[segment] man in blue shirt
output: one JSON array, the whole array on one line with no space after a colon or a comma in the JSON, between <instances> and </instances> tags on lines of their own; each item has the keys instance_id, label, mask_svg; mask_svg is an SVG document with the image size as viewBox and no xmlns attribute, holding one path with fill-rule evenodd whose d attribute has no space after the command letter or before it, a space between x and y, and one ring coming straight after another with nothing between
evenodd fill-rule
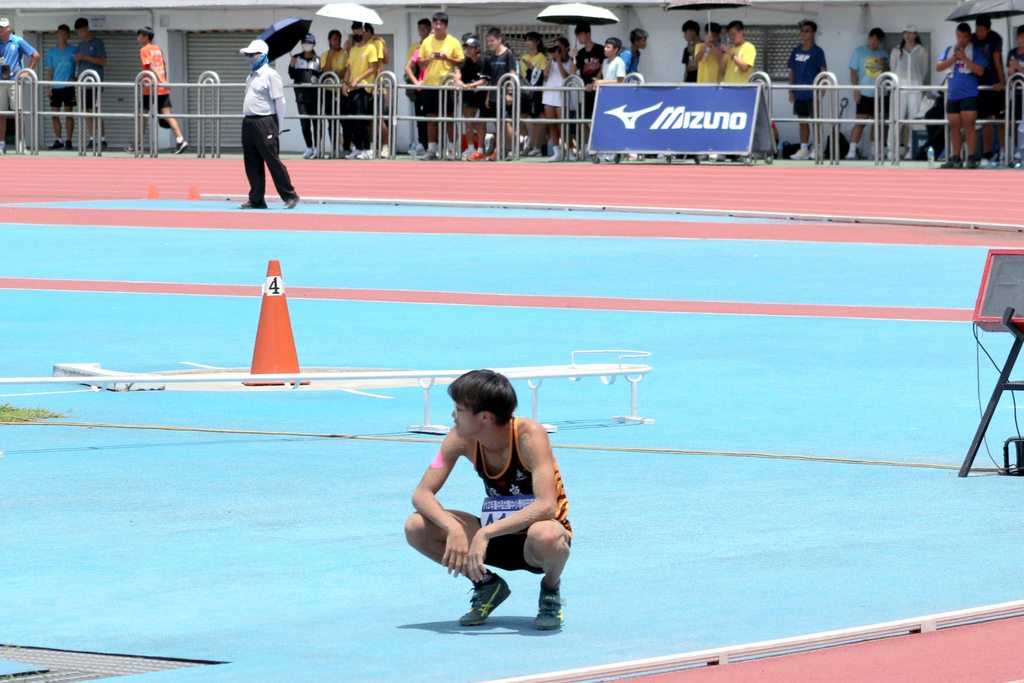
<instances>
[{"instance_id":1,"label":"man in blue shirt","mask_svg":"<svg viewBox=\"0 0 1024 683\"><path fill-rule=\"evenodd\" d=\"M858 119L873 118L875 105L874 88L875 82L880 75L888 70L888 55L881 47L885 37L884 32L879 28L873 28L870 32L866 45L859 46L852 54L849 65L852 85L868 86L854 91L854 97L856 104L856 115ZM854 125L851 135L850 149L846 159L857 159L858 147L865 124ZM882 103L882 117L887 116L888 97Z\"/></svg>"},{"instance_id":2,"label":"man in blue shirt","mask_svg":"<svg viewBox=\"0 0 1024 683\"><path fill-rule=\"evenodd\" d=\"M1003 90L1006 81L1002 60L1002 37L991 29L991 19L987 14L976 17L976 30L971 40L975 61L983 66L984 71L979 78L979 86L992 86L995 90L980 90L979 95L978 119L1003 119L1005 115L1005 98ZM980 168L995 168L997 163L993 156L993 134L995 125L982 125L983 155L980 164ZM999 140L1004 139L1001 133Z\"/></svg>"},{"instance_id":3,"label":"man in blue shirt","mask_svg":"<svg viewBox=\"0 0 1024 683\"><path fill-rule=\"evenodd\" d=\"M15 97L14 84L17 74L22 70L22 59L24 55L30 57L29 69L34 69L39 59L38 52L29 44L17 36L13 35L13 30L10 20L3 16L0 20L0 112L6 112L13 111ZM7 115L0 113L0 154L6 154L6 143Z\"/></svg>"},{"instance_id":4,"label":"man in blue shirt","mask_svg":"<svg viewBox=\"0 0 1024 683\"><path fill-rule=\"evenodd\" d=\"M816 23L810 20L806 20L801 23L801 44L793 49L789 58L789 84L794 85L812 85L818 74L827 70L825 54L821 48L815 44ZM814 91L810 90L790 90L789 97L795 116L804 120L812 116ZM808 124L802 122L799 127L800 135L800 150L792 155L791 159L809 159L810 155L808 147L810 128Z\"/></svg>"},{"instance_id":5,"label":"man in blue shirt","mask_svg":"<svg viewBox=\"0 0 1024 683\"><path fill-rule=\"evenodd\" d=\"M78 75L80 79L83 72L90 70L95 71L102 82L107 58L103 41L92 34L90 28L88 20L84 18L78 18L74 25L75 31L81 40L74 59L78 62ZM87 112L94 112L93 96L95 90L88 87L85 91L85 108ZM92 118L86 118L86 122L89 133L89 143L88 148L92 150L94 143L94 122ZM101 136L101 146L104 151L108 148L104 136Z\"/></svg>"},{"instance_id":6,"label":"man in blue shirt","mask_svg":"<svg viewBox=\"0 0 1024 683\"><path fill-rule=\"evenodd\" d=\"M74 81L77 63L74 58L78 48L68 44L71 29L62 23L57 30L58 45L47 51L44 64L47 68L46 80L60 82ZM75 87L70 85L54 85L47 88L52 111L56 113L63 107L66 112L71 112L76 104ZM66 122L67 136L62 143L60 118L53 115L52 120L56 138L50 149L72 149L72 139L74 128L74 118L68 116Z\"/></svg>"},{"instance_id":7,"label":"man in blue shirt","mask_svg":"<svg viewBox=\"0 0 1024 683\"><path fill-rule=\"evenodd\" d=\"M647 44L648 34L645 30L637 28L632 30L630 34L630 40L631 44L629 48L621 52L619 56L623 61L626 67L627 74L639 71L640 58L642 49L646 49Z\"/></svg>"},{"instance_id":8,"label":"man in blue shirt","mask_svg":"<svg viewBox=\"0 0 1024 683\"><path fill-rule=\"evenodd\" d=\"M956 44L945 49L935 67L939 73L949 70L946 98L946 113L949 124L951 146L947 153L947 160L941 168L960 168L964 165L959 156L962 144L966 141L968 156L966 168L977 168L976 150L977 146L976 124L979 102L978 80L984 70L981 64L975 61L977 59L971 40L970 26L966 23L960 23L956 30ZM961 127L964 133L961 137Z\"/></svg>"}]
</instances>

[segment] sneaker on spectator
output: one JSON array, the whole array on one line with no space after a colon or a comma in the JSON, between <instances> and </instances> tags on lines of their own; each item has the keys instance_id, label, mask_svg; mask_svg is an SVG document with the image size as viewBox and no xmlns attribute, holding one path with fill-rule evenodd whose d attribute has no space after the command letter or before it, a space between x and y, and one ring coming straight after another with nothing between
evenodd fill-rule
<instances>
[{"instance_id":1,"label":"sneaker on spectator","mask_svg":"<svg viewBox=\"0 0 1024 683\"><path fill-rule=\"evenodd\" d=\"M498 156L496 151L493 151L488 158L489 161L496 161Z\"/></svg>"},{"instance_id":2,"label":"sneaker on spectator","mask_svg":"<svg viewBox=\"0 0 1024 683\"><path fill-rule=\"evenodd\" d=\"M353 148L348 155L346 155L345 159L355 159L358 155L360 150Z\"/></svg>"},{"instance_id":3,"label":"sneaker on spectator","mask_svg":"<svg viewBox=\"0 0 1024 683\"><path fill-rule=\"evenodd\" d=\"M549 161L555 162L559 162L563 160L563 152L561 147L556 147L554 153L549 157Z\"/></svg>"},{"instance_id":4,"label":"sneaker on spectator","mask_svg":"<svg viewBox=\"0 0 1024 683\"><path fill-rule=\"evenodd\" d=\"M188 146L188 141L184 139L176 144L173 153L176 154L180 154L186 150Z\"/></svg>"},{"instance_id":5,"label":"sneaker on spectator","mask_svg":"<svg viewBox=\"0 0 1024 683\"><path fill-rule=\"evenodd\" d=\"M802 148L796 152L792 154L790 158L794 160L807 160L811 158L810 150Z\"/></svg>"},{"instance_id":6,"label":"sneaker on spectator","mask_svg":"<svg viewBox=\"0 0 1024 683\"><path fill-rule=\"evenodd\" d=\"M475 161L484 160L488 157L479 149L465 159L468 161ZM496 158L496 152L492 157Z\"/></svg>"},{"instance_id":7,"label":"sneaker on spectator","mask_svg":"<svg viewBox=\"0 0 1024 683\"><path fill-rule=\"evenodd\" d=\"M54 150L64 150L64 143L59 139L54 141L54 143L48 148Z\"/></svg>"},{"instance_id":8,"label":"sneaker on spectator","mask_svg":"<svg viewBox=\"0 0 1024 683\"><path fill-rule=\"evenodd\" d=\"M4 141L0 141L0 154L6 154L6 142Z\"/></svg>"},{"instance_id":9,"label":"sneaker on spectator","mask_svg":"<svg viewBox=\"0 0 1024 683\"><path fill-rule=\"evenodd\" d=\"M427 150L425 154L422 157L422 159L427 161L440 159L437 152L433 150Z\"/></svg>"},{"instance_id":10,"label":"sneaker on spectator","mask_svg":"<svg viewBox=\"0 0 1024 683\"><path fill-rule=\"evenodd\" d=\"M66 140L65 139L63 146L64 150L69 151L73 150L73 146L70 138Z\"/></svg>"},{"instance_id":11,"label":"sneaker on spectator","mask_svg":"<svg viewBox=\"0 0 1024 683\"><path fill-rule=\"evenodd\" d=\"M968 157L966 165L966 169L975 169L979 167L979 160L974 157Z\"/></svg>"},{"instance_id":12,"label":"sneaker on spectator","mask_svg":"<svg viewBox=\"0 0 1024 683\"><path fill-rule=\"evenodd\" d=\"M538 157L542 155L542 153L539 147L533 147L528 152L527 156L532 157Z\"/></svg>"},{"instance_id":13,"label":"sneaker on spectator","mask_svg":"<svg viewBox=\"0 0 1024 683\"><path fill-rule=\"evenodd\" d=\"M380 158L384 159L385 158L389 158L389 146L385 144L386 145L382 145L381 151Z\"/></svg>"},{"instance_id":14,"label":"sneaker on spectator","mask_svg":"<svg viewBox=\"0 0 1024 683\"><path fill-rule=\"evenodd\" d=\"M579 158L575 150L570 150L568 157L568 160L572 162L578 161Z\"/></svg>"},{"instance_id":15,"label":"sneaker on spectator","mask_svg":"<svg viewBox=\"0 0 1024 683\"><path fill-rule=\"evenodd\" d=\"M958 156L950 156L939 168L946 169L953 169L962 167L962 162Z\"/></svg>"},{"instance_id":16,"label":"sneaker on spectator","mask_svg":"<svg viewBox=\"0 0 1024 683\"><path fill-rule=\"evenodd\" d=\"M124 145L123 150L127 153L133 154L135 153L135 149L133 144L129 143ZM92 148L90 143L90 149Z\"/></svg>"},{"instance_id":17,"label":"sneaker on spectator","mask_svg":"<svg viewBox=\"0 0 1024 683\"><path fill-rule=\"evenodd\" d=\"M313 147L308 147L306 151L303 153L302 158L305 159L314 159L316 156L316 149Z\"/></svg>"},{"instance_id":18,"label":"sneaker on spectator","mask_svg":"<svg viewBox=\"0 0 1024 683\"><path fill-rule=\"evenodd\" d=\"M904 157L902 158L905 160L913 160L914 158L912 150L908 148Z\"/></svg>"},{"instance_id":19,"label":"sneaker on spectator","mask_svg":"<svg viewBox=\"0 0 1024 683\"><path fill-rule=\"evenodd\" d=\"M988 158L987 159L983 159L979 162L978 167L982 169L995 169L998 165L994 159Z\"/></svg>"},{"instance_id":20,"label":"sneaker on spectator","mask_svg":"<svg viewBox=\"0 0 1024 683\"><path fill-rule=\"evenodd\" d=\"M858 152L856 146L851 146L848 153L844 158L846 160L858 160Z\"/></svg>"},{"instance_id":21,"label":"sneaker on spectator","mask_svg":"<svg viewBox=\"0 0 1024 683\"><path fill-rule=\"evenodd\" d=\"M101 151L106 151L108 148L108 144L105 140L101 140Z\"/></svg>"},{"instance_id":22,"label":"sneaker on spectator","mask_svg":"<svg viewBox=\"0 0 1024 683\"><path fill-rule=\"evenodd\" d=\"M360 151L355 157L356 160L368 160L372 158L371 153L367 151Z\"/></svg>"}]
</instances>

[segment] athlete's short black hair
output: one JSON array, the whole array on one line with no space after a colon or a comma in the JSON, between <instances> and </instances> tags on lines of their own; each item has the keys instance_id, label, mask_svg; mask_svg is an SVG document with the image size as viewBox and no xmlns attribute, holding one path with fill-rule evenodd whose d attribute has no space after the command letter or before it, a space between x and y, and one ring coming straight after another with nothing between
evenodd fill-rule
<instances>
[{"instance_id":1,"label":"athlete's short black hair","mask_svg":"<svg viewBox=\"0 0 1024 683\"><path fill-rule=\"evenodd\" d=\"M503 34L500 28L496 27L492 27L486 32L486 37L493 37L502 40L503 38Z\"/></svg>"},{"instance_id":2,"label":"athlete's short black hair","mask_svg":"<svg viewBox=\"0 0 1024 683\"><path fill-rule=\"evenodd\" d=\"M495 417L495 422L499 425L508 424L518 403L514 388L505 376L491 370L484 369L467 372L455 380L448 388L448 394L455 403L470 409L475 414L485 411L491 412Z\"/></svg>"},{"instance_id":3,"label":"athlete's short black hair","mask_svg":"<svg viewBox=\"0 0 1024 683\"><path fill-rule=\"evenodd\" d=\"M874 37L880 41L884 41L885 37L885 32L881 29L876 27L872 29L869 33L869 37Z\"/></svg>"},{"instance_id":4,"label":"athlete's short black hair","mask_svg":"<svg viewBox=\"0 0 1024 683\"><path fill-rule=\"evenodd\" d=\"M444 12L436 12L432 17L432 22L436 22L439 21L443 23L447 26L449 22L449 16Z\"/></svg>"},{"instance_id":5,"label":"athlete's short black hair","mask_svg":"<svg viewBox=\"0 0 1024 683\"><path fill-rule=\"evenodd\" d=\"M648 38L648 34L644 29L636 28L631 31L630 35L630 39L631 43L635 43L643 39Z\"/></svg>"},{"instance_id":6,"label":"athlete's short black hair","mask_svg":"<svg viewBox=\"0 0 1024 683\"><path fill-rule=\"evenodd\" d=\"M431 20L426 18L422 18L418 20L417 25L420 26L425 26L430 27L432 24Z\"/></svg>"},{"instance_id":7,"label":"athlete's short black hair","mask_svg":"<svg viewBox=\"0 0 1024 683\"><path fill-rule=\"evenodd\" d=\"M727 26L727 32L734 29L741 32L744 32L744 25L742 21L738 20L732 20Z\"/></svg>"},{"instance_id":8,"label":"athlete's short black hair","mask_svg":"<svg viewBox=\"0 0 1024 683\"><path fill-rule=\"evenodd\" d=\"M336 29L333 29L329 31L328 36L328 41L336 35L341 39L342 35L340 31Z\"/></svg>"},{"instance_id":9,"label":"athlete's short black hair","mask_svg":"<svg viewBox=\"0 0 1024 683\"><path fill-rule=\"evenodd\" d=\"M976 17L975 21L976 27L983 27L991 29L991 19L990 15L984 14Z\"/></svg>"},{"instance_id":10,"label":"athlete's short black hair","mask_svg":"<svg viewBox=\"0 0 1024 683\"><path fill-rule=\"evenodd\" d=\"M682 26L682 30L684 33L689 30L692 30L698 33L700 32L700 25L696 21L691 19L686 21Z\"/></svg>"},{"instance_id":11,"label":"athlete's short black hair","mask_svg":"<svg viewBox=\"0 0 1024 683\"><path fill-rule=\"evenodd\" d=\"M622 44L621 40L616 37L610 37L605 40L604 45L612 45L617 51L621 52L622 48Z\"/></svg>"}]
</instances>

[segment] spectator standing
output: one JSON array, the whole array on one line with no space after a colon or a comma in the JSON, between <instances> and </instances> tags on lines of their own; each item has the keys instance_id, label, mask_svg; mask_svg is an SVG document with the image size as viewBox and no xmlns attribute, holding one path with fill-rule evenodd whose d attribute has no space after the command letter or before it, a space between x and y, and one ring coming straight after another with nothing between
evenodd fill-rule
<instances>
[{"instance_id":1,"label":"spectator standing","mask_svg":"<svg viewBox=\"0 0 1024 683\"><path fill-rule=\"evenodd\" d=\"M722 83L747 83L753 73L753 69L756 58L756 48L752 43L745 41L744 32L744 25L742 21L734 20L727 25L727 33L731 42L731 47L720 49L720 67L722 71Z\"/></svg>"},{"instance_id":2,"label":"spectator standing","mask_svg":"<svg viewBox=\"0 0 1024 683\"><path fill-rule=\"evenodd\" d=\"M526 86L542 86L543 77L548 61L542 37L539 33L530 31L526 34L525 39L527 51L520 59L520 74ZM536 119L543 118L544 112L541 90L534 91L525 91L521 97L521 118L526 119L532 118ZM530 148L527 156L542 156L540 147L543 135L543 126L534 124L522 123L529 137Z\"/></svg>"},{"instance_id":3,"label":"spectator standing","mask_svg":"<svg viewBox=\"0 0 1024 683\"><path fill-rule=\"evenodd\" d=\"M300 116L316 117L318 108L318 92L316 88L301 87L318 83L322 70L320 59L315 52L315 36L311 33L307 33L302 42L302 52L292 55L289 66L288 73L294 84L299 87L294 88L297 110ZM305 143L307 148L303 155L303 159L312 159L318 156L315 141L318 131L317 119L313 118L300 118L300 125Z\"/></svg>"},{"instance_id":4,"label":"spectator standing","mask_svg":"<svg viewBox=\"0 0 1024 683\"><path fill-rule=\"evenodd\" d=\"M7 116L5 112L13 111L15 98L15 80L22 67L22 59L25 55L30 58L29 69L34 69L39 59L38 53L34 48L21 38L13 34L13 28L9 18L0 18L0 65L0 154L6 154L6 140Z\"/></svg>"},{"instance_id":5,"label":"spectator standing","mask_svg":"<svg viewBox=\"0 0 1024 683\"><path fill-rule=\"evenodd\" d=\"M372 41L373 35L372 31L365 31L361 23L354 33L357 43L351 47L343 81L343 93L349 100L349 114L355 116L366 116L372 113L372 99L371 92L380 57L376 46ZM369 158L371 121L363 119L351 121L350 128L353 148L347 158L364 160Z\"/></svg>"},{"instance_id":6,"label":"spectator standing","mask_svg":"<svg viewBox=\"0 0 1024 683\"><path fill-rule=\"evenodd\" d=\"M888 70L888 56L881 46L886 35L880 28L873 28L869 33L866 45L859 46L852 54L849 64L851 84L855 86L868 86L854 91L854 97L856 104L856 118L861 119L873 118L875 105L874 90L874 83L880 75ZM865 124L856 124L851 131L850 149L845 158L850 160L857 159L859 155L859 145ZM883 100L883 118L888 112L888 97Z\"/></svg>"},{"instance_id":7,"label":"spectator standing","mask_svg":"<svg viewBox=\"0 0 1024 683\"><path fill-rule=\"evenodd\" d=\"M518 62L513 51L504 44L502 31L498 28L494 27L488 30L485 38L488 49L491 53L481 74L490 87L497 87L501 77L508 73L518 73ZM512 148L514 133L511 122L511 95L503 96L495 90L487 90L481 110L481 118L496 120L499 107L504 107L507 116L505 126L506 153L508 158L514 158L514 152ZM497 160L497 141L489 159ZM502 133L495 128L495 138Z\"/></svg>"},{"instance_id":8,"label":"spectator standing","mask_svg":"<svg viewBox=\"0 0 1024 683\"><path fill-rule=\"evenodd\" d=\"M924 86L930 66L928 51L919 41L919 35L915 25L911 24L903 28L901 44L893 49L890 55L889 64L898 77L900 86ZM917 117L925 92L918 90L907 90L900 93L900 110L897 115L899 119L908 119ZM891 132L890 147L894 155L899 153L899 145L905 142L895 140L896 130ZM908 144L905 157L908 161L913 158L912 150Z\"/></svg>"},{"instance_id":9,"label":"spectator standing","mask_svg":"<svg viewBox=\"0 0 1024 683\"><path fill-rule=\"evenodd\" d=\"M418 54L422 42L432 31L431 19L421 18L417 24L419 40L410 47L406 59L406 67L408 71L410 62L416 59L416 73L419 73ZM427 121L416 121L418 150L421 154L425 152L428 142ZM416 116L427 116L421 112L421 90L410 89L406 91L414 103ZM418 85L420 81L417 76L410 76L407 70L405 78L406 83ZM414 149L415 143L409 150Z\"/></svg>"},{"instance_id":10,"label":"spectator standing","mask_svg":"<svg viewBox=\"0 0 1024 683\"><path fill-rule=\"evenodd\" d=\"M815 44L817 25L814 21L806 20L800 23L801 33L801 43L792 50L788 63L790 85L812 85L818 74L827 70L826 59L823 50ZM789 97L795 117L802 119L807 119L812 117L814 92L810 90L789 90ZM802 122L799 126L800 149L790 157L794 159L803 160L810 158L809 145L810 126Z\"/></svg>"},{"instance_id":11,"label":"spectator standing","mask_svg":"<svg viewBox=\"0 0 1024 683\"><path fill-rule=\"evenodd\" d=\"M474 34L467 34L463 39L463 50L466 57L460 66L455 68L455 86L464 89L462 99L462 117L476 120L467 122L465 126L468 143L464 158L475 161L484 159L486 126L486 121L476 119L484 100L484 93L476 90L479 86L486 84L488 80L480 74L486 65L481 56L481 44Z\"/></svg>"},{"instance_id":12,"label":"spectator standing","mask_svg":"<svg viewBox=\"0 0 1024 683\"><path fill-rule=\"evenodd\" d=\"M956 30L956 44L945 49L936 65L936 71L950 70L947 82L946 113L950 128L951 147L947 152L947 159L941 168L960 168L964 165L959 156L962 144L966 138L968 157L966 168L977 168L978 163L975 157L977 149L976 123L979 104L979 79L984 71L983 66L975 61L974 48L971 42L971 32L968 23L960 23ZM963 127L963 138L960 134Z\"/></svg>"},{"instance_id":13,"label":"spectator standing","mask_svg":"<svg viewBox=\"0 0 1024 683\"><path fill-rule=\"evenodd\" d=\"M721 59L722 55L720 41L721 26L717 23L712 22L705 25L705 41L697 44L695 48L695 60L697 64L697 82L703 84L715 84L720 82L722 77Z\"/></svg>"},{"instance_id":14,"label":"spectator standing","mask_svg":"<svg viewBox=\"0 0 1024 683\"><path fill-rule=\"evenodd\" d=\"M622 49L622 42L616 37L611 37L606 40L604 45L605 61L602 68L602 78L595 81L590 85L594 87L604 84L622 83L627 74L625 64L619 56Z\"/></svg>"},{"instance_id":15,"label":"spectator standing","mask_svg":"<svg viewBox=\"0 0 1024 683\"><path fill-rule=\"evenodd\" d=\"M77 52L77 46L68 45L71 30L66 24L60 24L57 30L57 45L47 51L44 63L47 69L46 80L58 82L74 82L76 65L74 56ZM76 105L75 89L74 85L54 85L47 88L52 112L57 113L63 108L65 112L72 112ZM55 150L62 149L71 150L74 127L74 117L66 117L66 138L61 142L61 124L58 116L53 116L52 121L56 139L50 148Z\"/></svg>"},{"instance_id":16,"label":"spectator standing","mask_svg":"<svg viewBox=\"0 0 1024 683\"><path fill-rule=\"evenodd\" d=\"M140 46L141 71L152 71L156 76L158 84L156 90L157 110L160 114L169 115L171 111L170 90L162 84L167 84L166 69L163 54L160 48L151 42L154 35L153 29L147 26L137 30L137 41ZM170 128L175 136L174 154L180 154L188 147L188 143L184 139L178 124L174 118L159 118L159 127ZM143 113L148 115L151 101L151 88L143 87ZM140 136L145 130L146 120L144 116L140 128ZM132 152L136 149L128 144L126 151ZM136 144L141 146L141 140L136 140Z\"/></svg>"},{"instance_id":17,"label":"spectator standing","mask_svg":"<svg viewBox=\"0 0 1024 683\"><path fill-rule=\"evenodd\" d=\"M542 99L546 119L561 119L563 110L562 105L564 92L556 89L563 87L566 78L572 73L572 60L569 54L570 45L567 39L563 37L558 37L551 49L549 61L545 68L545 87L552 89L544 91ZM561 161L563 157L561 134L562 123L549 123L549 136L554 149L550 161Z\"/></svg>"},{"instance_id":18,"label":"spectator standing","mask_svg":"<svg viewBox=\"0 0 1024 683\"><path fill-rule=\"evenodd\" d=\"M1024 26L1018 26L1016 33L1016 40L1017 46L1008 53L1007 62L1007 78L1016 73L1024 73ZM1022 119L1022 96L1019 90L1015 93L1015 114L1014 119L1011 123L1015 125ZM1020 146L1020 139L1018 135L1018 150ZM1016 158L1020 158L1019 153L1017 153Z\"/></svg>"},{"instance_id":19,"label":"spectator standing","mask_svg":"<svg viewBox=\"0 0 1024 683\"><path fill-rule=\"evenodd\" d=\"M595 93L592 87L588 87L596 79L600 77L604 60L604 49L602 45L595 44L592 39L590 24L582 22L575 27L576 37L580 47L574 50L574 73L578 74L582 80L585 88L583 100L583 116L588 120L592 120L595 100ZM584 126L584 140L589 139L589 133L590 123Z\"/></svg>"},{"instance_id":20,"label":"spectator standing","mask_svg":"<svg viewBox=\"0 0 1024 683\"><path fill-rule=\"evenodd\" d=\"M88 70L92 70L96 72L101 82L104 78L104 68L107 61L107 57L103 41L92 34L88 20L84 18L78 18L73 26L80 40L75 58L78 63L78 80L80 80L83 73ZM90 113L94 112L94 98L95 88L85 88L85 110ZM94 146L94 119L86 116L86 124L89 135L88 149L92 150ZM108 147L105 136L101 134L101 150L105 151Z\"/></svg>"},{"instance_id":21,"label":"spectator standing","mask_svg":"<svg viewBox=\"0 0 1024 683\"><path fill-rule=\"evenodd\" d=\"M339 30L334 29L329 32L328 37L329 49L322 53L320 61L322 70L321 75L328 72L336 74L340 82L343 77L348 57L348 51L342 47L342 36ZM324 115L329 117L334 115L336 108L339 115L347 112L347 100L340 96L341 91L340 87L327 87L322 93L324 97L323 108ZM339 136L340 128L337 121L330 121L326 131L339 151L344 150L344 145ZM330 151L326 155L330 157Z\"/></svg>"},{"instance_id":22,"label":"spectator standing","mask_svg":"<svg viewBox=\"0 0 1024 683\"><path fill-rule=\"evenodd\" d=\"M439 87L444 77L453 72L456 66L461 65L465 57L460 41L453 36L447 34L449 16L443 12L437 12L432 17L433 32L422 41L418 58L419 66L425 69L421 80L423 85ZM437 118L440 111L441 90L425 90L424 95L425 106L424 111L428 117ZM428 122L428 149L423 158L427 160L435 160L439 158L437 146L439 128L437 122ZM454 135L454 126L448 124L449 135ZM449 98L447 110L451 111L453 102Z\"/></svg>"},{"instance_id":23,"label":"spectator standing","mask_svg":"<svg viewBox=\"0 0 1024 683\"><path fill-rule=\"evenodd\" d=\"M974 58L983 68L983 72L979 79L979 86L992 86L993 90L980 90L978 114L980 119L1000 119L1005 117L1005 97L1002 91L1005 85L1005 76L1002 63L1002 37L991 29L991 19L988 15L977 16L975 34L972 38ZM996 125L982 125L983 156L980 164L980 168L995 168L997 163L993 153L993 135Z\"/></svg>"},{"instance_id":24,"label":"spectator standing","mask_svg":"<svg viewBox=\"0 0 1024 683\"><path fill-rule=\"evenodd\" d=\"M684 66L684 82L689 83L697 83L697 75L698 63L695 58L695 48L699 40L700 25L694 20L688 20L682 25L682 30L686 44L682 57L682 63Z\"/></svg>"},{"instance_id":25,"label":"spectator standing","mask_svg":"<svg viewBox=\"0 0 1024 683\"><path fill-rule=\"evenodd\" d=\"M241 209L266 209L265 196L265 170L269 170L276 189L284 202L284 209L293 209L299 202L299 197L291 183L289 174L279 156L279 137L283 124L286 107L282 80L275 70L269 66L267 44L261 40L255 40L239 52L244 54L252 72L247 78L243 107L243 118L241 134L245 169L250 188L248 201L240 205Z\"/></svg>"},{"instance_id":26,"label":"spectator standing","mask_svg":"<svg viewBox=\"0 0 1024 683\"><path fill-rule=\"evenodd\" d=\"M630 36L630 47L620 53L620 57L623 61L627 70L627 74L632 73L639 73L641 52L647 46L648 34L645 30L637 28L631 31Z\"/></svg>"},{"instance_id":27,"label":"spectator standing","mask_svg":"<svg viewBox=\"0 0 1024 683\"><path fill-rule=\"evenodd\" d=\"M378 74L384 71L390 60L390 56L385 41L380 37L375 35L375 28L373 24L363 23L364 31L370 33L370 41L377 48L378 59L376 71L372 78L375 83ZM382 142L381 155L385 158L390 155L387 142L389 137L387 120L390 116L390 105L387 90L384 90L382 99L381 126ZM371 102L368 110L372 113L372 88L371 91Z\"/></svg>"}]
</instances>

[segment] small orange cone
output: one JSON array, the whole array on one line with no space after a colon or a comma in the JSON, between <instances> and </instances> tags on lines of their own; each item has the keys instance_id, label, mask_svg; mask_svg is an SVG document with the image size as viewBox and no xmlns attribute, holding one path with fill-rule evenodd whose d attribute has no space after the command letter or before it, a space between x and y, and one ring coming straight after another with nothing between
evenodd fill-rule
<instances>
[{"instance_id":1,"label":"small orange cone","mask_svg":"<svg viewBox=\"0 0 1024 683\"><path fill-rule=\"evenodd\" d=\"M146 199L160 199L159 193L155 184L151 184L149 187L148 193Z\"/></svg>"},{"instance_id":2,"label":"small orange cone","mask_svg":"<svg viewBox=\"0 0 1024 683\"><path fill-rule=\"evenodd\" d=\"M196 185L191 185L187 199L190 200L200 200L201 196Z\"/></svg>"},{"instance_id":3,"label":"small orange cone","mask_svg":"<svg viewBox=\"0 0 1024 683\"><path fill-rule=\"evenodd\" d=\"M269 260L266 280L263 286L262 303L250 374L298 373L300 369L289 316L285 291L279 260ZM285 382L244 382L248 386L262 386L283 385ZM301 384L310 384L307 380Z\"/></svg>"}]
</instances>

